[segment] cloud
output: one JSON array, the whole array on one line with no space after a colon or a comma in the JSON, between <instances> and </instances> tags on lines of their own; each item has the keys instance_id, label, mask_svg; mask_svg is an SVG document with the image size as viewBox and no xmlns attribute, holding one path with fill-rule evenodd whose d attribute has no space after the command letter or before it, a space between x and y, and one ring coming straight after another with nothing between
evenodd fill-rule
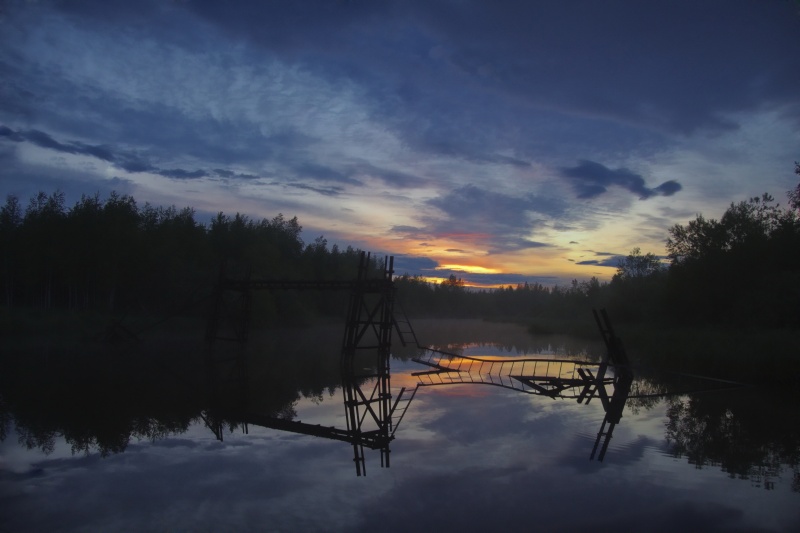
<instances>
[{"instance_id":1,"label":"cloud","mask_svg":"<svg viewBox=\"0 0 800 533\"><path fill-rule=\"evenodd\" d=\"M202 170L189 171L181 169L172 169L168 170L160 170L155 173L169 178L181 180L187 180L203 178L209 176L206 172Z\"/></svg>"},{"instance_id":2,"label":"cloud","mask_svg":"<svg viewBox=\"0 0 800 533\"><path fill-rule=\"evenodd\" d=\"M39 147L59 152L87 156L111 163L116 167L131 173L151 172L174 180L193 180L210 176L210 172L202 169L188 170L178 168L170 169L159 169L132 151L120 150L108 145L92 145L76 141L66 143L55 140L51 135L39 130L23 130L15 131L5 125L0 125L0 136L18 143L27 142ZM259 179L259 176L222 169L213 169L213 173L221 177L231 179L252 180Z\"/></svg>"},{"instance_id":3,"label":"cloud","mask_svg":"<svg viewBox=\"0 0 800 533\"><path fill-rule=\"evenodd\" d=\"M354 173L362 175L366 175L378 179L391 187L404 188L422 187L428 184L429 180L405 172L381 168L367 163L363 163L354 167Z\"/></svg>"},{"instance_id":4,"label":"cloud","mask_svg":"<svg viewBox=\"0 0 800 533\"><path fill-rule=\"evenodd\" d=\"M616 257L600 260L587 260L576 262L577 265L602 266L607 267L612 267L616 268L619 264L626 256L614 256Z\"/></svg>"},{"instance_id":5,"label":"cloud","mask_svg":"<svg viewBox=\"0 0 800 533\"><path fill-rule=\"evenodd\" d=\"M656 187L653 189L655 193L664 196L671 196L682 189L681 184L673 180L669 180Z\"/></svg>"},{"instance_id":6,"label":"cloud","mask_svg":"<svg viewBox=\"0 0 800 533\"><path fill-rule=\"evenodd\" d=\"M588 160L580 160L576 167L561 168L561 174L569 179L579 198L594 198L603 194L612 186L620 187L639 196L640 199L646 199L656 195L670 196L681 190L681 185L675 181L668 181L663 183L655 188L648 188L643 177L625 168L613 170L599 163Z\"/></svg>"},{"instance_id":7,"label":"cloud","mask_svg":"<svg viewBox=\"0 0 800 533\"><path fill-rule=\"evenodd\" d=\"M528 218L528 213L538 211L540 205L533 198L524 196L516 197L490 191L470 184L451 191L442 196L434 198L428 201L428 205L435 207L454 219L464 224L468 230L475 230L487 228L505 228L516 231L529 228L531 224Z\"/></svg>"},{"instance_id":8,"label":"cloud","mask_svg":"<svg viewBox=\"0 0 800 533\"><path fill-rule=\"evenodd\" d=\"M427 257L414 256L399 254L394 256L394 264L395 272L399 274L410 273L423 273L428 271L432 271L438 267L438 262Z\"/></svg>"},{"instance_id":9,"label":"cloud","mask_svg":"<svg viewBox=\"0 0 800 533\"><path fill-rule=\"evenodd\" d=\"M543 219L558 216L566 216L566 205L561 199L539 197L532 194L512 196L487 190L470 184L451 191L441 196L428 200L427 205L438 208L446 217L421 216L426 223L425 232L441 238L448 238L482 246L491 253L542 247L548 244L530 239L531 232L542 224Z\"/></svg>"},{"instance_id":10,"label":"cloud","mask_svg":"<svg viewBox=\"0 0 800 533\"><path fill-rule=\"evenodd\" d=\"M4 7L0 46L0 157L13 160L20 175L35 177L38 187L60 180L68 169L54 164L52 154L83 155L71 172L107 180L109 166L131 173L144 200L159 203L166 187L152 187L152 176L168 179L172 197L198 179L208 180L207 200L243 208L289 210L320 228L320 213L348 213L336 222L342 233L382 233L369 225L351 232L358 200L382 207L382 227L411 219L419 231L405 234L440 250L442 245L479 254L511 252L544 246L555 233L573 230L583 244L601 238L601 217L612 211L637 239L657 240L629 215L632 199L682 194L692 212L708 212L710 189L732 195L750 186L719 179L732 167L760 169L762 161L792 160L790 145L767 142L750 125L752 120L785 140L794 138L800 114L796 72L800 72L800 45L792 2L703 1L680 0L655 7L631 0L602 4L510 3L409 0L327 2L323 0L215 3L207 0L171 2L144 0L134 7L119 1L78 0L74 2L13 2ZM762 173L772 191L786 190L776 170ZM740 150L727 141L734 138L753 150ZM50 152L16 149L21 142ZM609 201L575 202L564 189L581 198ZM247 189L232 186L234 180L248 180ZM655 180L652 176L681 176L680 180Z\"/></svg>"},{"instance_id":11,"label":"cloud","mask_svg":"<svg viewBox=\"0 0 800 533\"><path fill-rule=\"evenodd\" d=\"M317 187L306 184L294 182L281 184L287 187L304 190L311 191L324 196L333 197L340 195L344 189L336 186L332 187Z\"/></svg>"},{"instance_id":12,"label":"cloud","mask_svg":"<svg viewBox=\"0 0 800 533\"><path fill-rule=\"evenodd\" d=\"M440 2L410 1L374 4L354 3L319 3L301 13L291 2L273 2L259 6L243 5L236 9L224 9L213 2L192 2L188 8L225 33L242 37L277 54L302 57L308 65L332 75L346 75L370 87L372 98L394 103L393 110L406 112L412 123L433 109L439 116L457 117L450 113L467 92L474 97L486 95L512 100L524 107L531 105L630 122L682 133L704 128L728 129L737 127L725 113L757 108L765 100L777 105L796 100L795 87L800 54L788 53L788 49L798 51L793 12L789 3L728 6L723 0L698 3L687 0L656 8L629 1L604 6L582 5L580 12L559 4L515 3L512 7L491 3L459 3L457 7ZM724 21L711 26L706 22L712 14L726 13ZM760 80L757 84L743 83L743 79Z\"/></svg>"},{"instance_id":13,"label":"cloud","mask_svg":"<svg viewBox=\"0 0 800 533\"><path fill-rule=\"evenodd\" d=\"M515 273L474 273L456 269L441 269L438 262L429 257L401 255L395 255L395 272L400 275L408 273L441 278L446 278L453 275L471 285L482 286L515 285L527 283L555 284L561 280L555 276L534 276ZM449 250L455 252L466 252L462 250Z\"/></svg>"},{"instance_id":14,"label":"cloud","mask_svg":"<svg viewBox=\"0 0 800 533\"><path fill-rule=\"evenodd\" d=\"M428 239L432 236L425 230L427 229L414 226L402 225L398 225L390 228L390 232L402 235L407 239L421 240Z\"/></svg>"},{"instance_id":15,"label":"cloud","mask_svg":"<svg viewBox=\"0 0 800 533\"><path fill-rule=\"evenodd\" d=\"M349 175L334 169L330 167L314 163L305 162L293 166L294 172L301 178L310 178L314 180L321 181L335 182L349 185L362 186L361 182L350 177Z\"/></svg>"},{"instance_id":16,"label":"cloud","mask_svg":"<svg viewBox=\"0 0 800 533\"><path fill-rule=\"evenodd\" d=\"M599 259L592 259L576 262L577 265L599 266L616 268L627 259L628 255L615 254L604 252L598 252L594 254ZM660 259L666 259L666 256L656 256Z\"/></svg>"},{"instance_id":17,"label":"cloud","mask_svg":"<svg viewBox=\"0 0 800 533\"><path fill-rule=\"evenodd\" d=\"M15 131L3 125L0 129L0 135L16 142L28 142L38 147L64 153L88 156L112 163L119 168L131 172L142 172L153 171L167 175L173 172L179 173L179 171L160 171L134 153L121 150L116 150L112 147L107 145L91 145L75 141L65 143L57 141L48 133L38 130L21 130Z\"/></svg>"},{"instance_id":18,"label":"cloud","mask_svg":"<svg viewBox=\"0 0 800 533\"><path fill-rule=\"evenodd\" d=\"M98 145L89 145L79 142L62 143L57 141L52 137L46 133L35 129L24 131L23 130L15 131L5 126L0 126L0 136L5 137L15 142L22 142L26 141L36 146L64 153L87 155L106 161L113 162L116 158L112 151L108 146Z\"/></svg>"}]
</instances>

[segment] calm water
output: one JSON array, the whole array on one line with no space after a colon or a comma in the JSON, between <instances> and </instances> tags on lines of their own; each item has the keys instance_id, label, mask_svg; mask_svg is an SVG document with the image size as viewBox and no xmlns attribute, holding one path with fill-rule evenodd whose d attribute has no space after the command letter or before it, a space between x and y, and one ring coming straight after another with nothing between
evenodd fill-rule
<instances>
[{"instance_id":1,"label":"calm water","mask_svg":"<svg viewBox=\"0 0 800 533\"><path fill-rule=\"evenodd\" d=\"M67 388L51 382L47 394L25 393L22 387L4 391L6 430L0 452L0 531L493 531L513 528L580 531L800 531L800 479L798 472L797 404L753 388L658 397L655 392L698 389L698 384L651 374L644 382L638 376L602 462L589 459L606 412L597 396L587 404L572 399L535 394L491 384L454 382L412 374L432 369L413 360L421 352L398 348L391 362L391 389L395 397L404 386L407 394L422 382L389 444L390 467L381 467L381 450L364 449L363 475L358 476L351 442L264 427L254 421L272 419L301 421L305 428L348 428L338 356L340 343L336 327L280 339L270 336L254 340L247 378L249 424L232 415L215 417L197 393L202 378L151 359L148 373L163 387L108 385L88 391L79 378ZM496 360L536 358L597 361L601 345L562 337L532 338L521 329L502 324L479 330L474 322L420 325L419 340L464 356ZM375 380L360 379L358 386L367 398ZM375 371L365 362L364 373Z\"/></svg>"}]
</instances>

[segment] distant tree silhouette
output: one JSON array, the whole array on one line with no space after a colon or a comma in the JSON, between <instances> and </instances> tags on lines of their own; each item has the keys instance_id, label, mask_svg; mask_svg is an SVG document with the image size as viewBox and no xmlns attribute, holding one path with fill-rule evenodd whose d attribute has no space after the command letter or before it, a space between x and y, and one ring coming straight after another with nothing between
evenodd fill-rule
<instances>
[{"instance_id":1,"label":"distant tree silhouette","mask_svg":"<svg viewBox=\"0 0 800 533\"><path fill-rule=\"evenodd\" d=\"M4 206L0 210L0 252L4 294L5 305L10 308L14 302L16 274L16 263L20 261L21 244L19 233L23 218L22 210L17 197L9 195Z\"/></svg>"},{"instance_id":2,"label":"distant tree silhouette","mask_svg":"<svg viewBox=\"0 0 800 533\"><path fill-rule=\"evenodd\" d=\"M664 266L656 255L649 253L642 255L641 251L639 247L635 247L628 256L619 262L617 271L612 279L622 282L643 278L663 272Z\"/></svg>"},{"instance_id":3,"label":"distant tree silhouette","mask_svg":"<svg viewBox=\"0 0 800 533\"><path fill-rule=\"evenodd\" d=\"M0 210L0 274L4 305L123 313L162 314L179 312L201 316L206 308L194 304L209 295L222 263L228 264L228 275L272 279L353 279L357 271L360 251L349 246L344 251L321 235L306 245L301 238L302 227L297 218L276 217L256 220L238 212L232 216L220 212L206 225L197 222L193 208L139 206L131 196L111 193L107 199L85 195L71 208L66 210L63 192L40 193L32 198L24 213L17 198L10 195ZM410 316L430 316L573 320L594 307L608 307L618 320L667 320L726 323L748 321L765 325L800 325L800 212L782 208L766 195L730 205L719 221L698 215L685 225L677 224L668 230L669 269L664 267L659 257L636 248L621 261L610 283L573 280L569 286L544 286L534 282L496 289L475 289L453 274L440 283L430 283L420 276L399 275L395 278L399 303ZM262 293L253 298L254 319L260 322L305 321L321 315L341 316L347 298L315 291ZM380 259L373 256L371 268L378 269Z\"/></svg>"},{"instance_id":4,"label":"distant tree silhouette","mask_svg":"<svg viewBox=\"0 0 800 533\"><path fill-rule=\"evenodd\" d=\"M794 189L787 192L788 196L790 200L790 205L796 210L800 210L800 182ZM795 174L800 175L800 163L795 162Z\"/></svg>"}]
</instances>

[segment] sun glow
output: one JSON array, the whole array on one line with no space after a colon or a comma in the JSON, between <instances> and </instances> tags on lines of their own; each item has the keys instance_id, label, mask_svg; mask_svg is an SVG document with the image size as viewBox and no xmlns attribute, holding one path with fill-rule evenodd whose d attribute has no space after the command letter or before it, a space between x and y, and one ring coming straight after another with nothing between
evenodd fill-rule
<instances>
[{"instance_id":1,"label":"sun glow","mask_svg":"<svg viewBox=\"0 0 800 533\"><path fill-rule=\"evenodd\" d=\"M477 274L495 274L502 273L502 271L498 269L485 267L474 265L443 264L435 268L437 270L449 270Z\"/></svg>"}]
</instances>

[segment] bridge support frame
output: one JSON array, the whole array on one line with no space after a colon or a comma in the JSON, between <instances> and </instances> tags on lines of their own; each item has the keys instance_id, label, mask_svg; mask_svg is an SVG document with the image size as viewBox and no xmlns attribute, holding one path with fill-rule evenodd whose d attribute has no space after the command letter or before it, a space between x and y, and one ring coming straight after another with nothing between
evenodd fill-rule
<instances>
[{"instance_id":1,"label":"bridge support frame","mask_svg":"<svg viewBox=\"0 0 800 533\"><path fill-rule=\"evenodd\" d=\"M375 269L370 254L361 251L356 279L352 281L252 280L248 270L238 279L229 278L224 263L221 268L206 329L207 361L212 402L220 406L221 384L238 381L242 395L241 410L248 420L259 420L262 425L279 426L283 429L352 442L357 475L365 475L364 447L381 451L381 466L389 467L389 446L394 432L392 415L398 402L393 405L390 382L390 364L392 332L397 323L394 317L395 287L393 280L393 256L385 257L382 268ZM279 421L244 413L246 404L246 346L248 341L253 290L351 290L340 357L343 395L347 424L346 432L333 428L315 429L298 422ZM218 341L231 341L234 349L222 352L217 349Z\"/></svg>"},{"instance_id":2,"label":"bridge support frame","mask_svg":"<svg viewBox=\"0 0 800 533\"><path fill-rule=\"evenodd\" d=\"M381 450L381 466L390 467L389 442L393 439L392 424L392 397L390 385L390 363L392 332L395 324L394 315L395 286L392 280L393 272L393 257L386 257L382 269L376 278L370 279L370 255L361 253L358 274L351 291L341 355L342 374L345 378L343 388L348 430L354 433L353 446L357 475L365 474L364 445ZM367 395L361 385L368 382L372 383ZM369 368L366 372L358 369Z\"/></svg>"}]
</instances>

